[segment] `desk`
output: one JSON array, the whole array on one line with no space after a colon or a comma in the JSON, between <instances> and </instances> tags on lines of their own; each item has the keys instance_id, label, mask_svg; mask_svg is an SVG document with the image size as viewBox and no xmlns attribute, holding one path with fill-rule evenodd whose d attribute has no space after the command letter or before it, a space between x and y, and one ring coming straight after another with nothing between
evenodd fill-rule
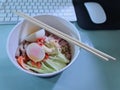
<instances>
[{"instance_id":1,"label":"desk","mask_svg":"<svg viewBox=\"0 0 120 90\"><path fill-rule=\"evenodd\" d=\"M1 38L0 45L0 90L120 90L120 44L120 32L119 30L113 31L107 31L109 30L103 31L90 31L84 30L78 27L79 26L75 23L73 23L78 29L80 33L82 41L83 42L98 49L107 53L117 58L117 61L112 61L112 60L108 62L103 60L92 54L82 49L81 50L80 54L76 61L69 68L59 75L49 78L42 78L33 76L25 73L15 67L9 59L6 52L6 41L9 33L14 26L15 25L0 25L0 40Z\"/></svg>"}]
</instances>

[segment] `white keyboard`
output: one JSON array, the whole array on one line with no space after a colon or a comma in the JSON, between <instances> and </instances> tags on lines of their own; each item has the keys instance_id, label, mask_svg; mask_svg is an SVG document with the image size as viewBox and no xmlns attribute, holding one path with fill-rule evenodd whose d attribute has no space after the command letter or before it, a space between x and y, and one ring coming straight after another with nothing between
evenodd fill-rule
<instances>
[{"instance_id":1,"label":"white keyboard","mask_svg":"<svg viewBox=\"0 0 120 90\"><path fill-rule=\"evenodd\" d=\"M0 0L0 24L16 24L23 19L24 18L22 18L18 16L11 12L14 10L23 12L31 16L40 15L53 15L61 17L69 21L76 21L76 16L72 2L72 0L2 0L2 1Z\"/></svg>"}]
</instances>

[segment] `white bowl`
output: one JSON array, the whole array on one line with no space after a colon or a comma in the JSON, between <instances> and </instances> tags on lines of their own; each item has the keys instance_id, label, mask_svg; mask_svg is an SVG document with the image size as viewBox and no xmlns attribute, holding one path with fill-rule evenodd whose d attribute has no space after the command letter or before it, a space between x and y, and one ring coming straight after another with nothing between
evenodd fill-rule
<instances>
[{"instance_id":1,"label":"white bowl","mask_svg":"<svg viewBox=\"0 0 120 90\"><path fill-rule=\"evenodd\" d=\"M8 56L14 65L21 70L29 74L36 75L34 76L47 77L52 76L57 74L63 71L69 67L74 62L78 56L80 51L79 47L76 46L70 43L72 50L72 59L71 61L67 66L60 70L52 73L41 74L28 71L22 68L19 65L16 60L15 56L16 50L19 44L19 42L23 40L25 36L40 29L41 28L31 23L26 20L24 20L22 21L15 26L10 33L7 40L7 52ZM67 21L61 18L55 16L47 15L43 15L39 16L35 16L36 19L40 20L49 25L69 35L79 40L80 40L80 35L78 31L75 27L74 25Z\"/></svg>"}]
</instances>

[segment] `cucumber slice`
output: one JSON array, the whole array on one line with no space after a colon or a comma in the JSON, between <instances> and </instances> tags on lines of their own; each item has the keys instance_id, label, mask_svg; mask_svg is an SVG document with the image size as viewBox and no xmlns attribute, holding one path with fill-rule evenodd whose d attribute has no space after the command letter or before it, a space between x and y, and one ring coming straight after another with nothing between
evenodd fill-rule
<instances>
[{"instance_id":1,"label":"cucumber slice","mask_svg":"<svg viewBox=\"0 0 120 90\"><path fill-rule=\"evenodd\" d=\"M56 71L53 69L48 67L43 63L42 62L42 67L40 69L33 67L32 67L31 63L28 63L28 66L26 63L26 67L31 70L39 73L50 73Z\"/></svg>"},{"instance_id":2,"label":"cucumber slice","mask_svg":"<svg viewBox=\"0 0 120 90\"><path fill-rule=\"evenodd\" d=\"M60 53L56 56L50 56L50 59L58 61L65 63L69 63L69 60L61 53Z\"/></svg>"},{"instance_id":3,"label":"cucumber slice","mask_svg":"<svg viewBox=\"0 0 120 90\"><path fill-rule=\"evenodd\" d=\"M55 60L48 59L47 61L46 59L46 63L51 67L58 71L59 70L65 67L66 65L66 63L63 63L59 61Z\"/></svg>"}]
</instances>

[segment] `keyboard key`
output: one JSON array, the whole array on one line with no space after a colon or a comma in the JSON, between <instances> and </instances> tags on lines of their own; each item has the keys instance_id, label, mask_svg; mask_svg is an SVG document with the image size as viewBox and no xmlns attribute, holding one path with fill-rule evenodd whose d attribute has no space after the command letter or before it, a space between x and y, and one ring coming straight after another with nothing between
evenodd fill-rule
<instances>
[{"instance_id":1,"label":"keyboard key","mask_svg":"<svg viewBox=\"0 0 120 90\"><path fill-rule=\"evenodd\" d=\"M30 9L32 9L32 6L27 6L28 11Z\"/></svg>"},{"instance_id":2,"label":"keyboard key","mask_svg":"<svg viewBox=\"0 0 120 90\"><path fill-rule=\"evenodd\" d=\"M65 6L65 3L61 3L62 6Z\"/></svg>"},{"instance_id":3,"label":"keyboard key","mask_svg":"<svg viewBox=\"0 0 120 90\"><path fill-rule=\"evenodd\" d=\"M0 19L1 18L6 16L6 13L1 13L0 15Z\"/></svg>"},{"instance_id":4,"label":"keyboard key","mask_svg":"<svg viewBox=\"0 0 120 90\"><path fill-rule=\"evenodd\" d=\"M51 11L53 8L53 6L48 6L48 7Z\"/></svg>"},{"instance_id":5,"label":"keyboard key","mask_svg":"<svg viewBox=\"0 0 120 90\"><path fill-rule=\"evenodd\" d=\"M15 9L16 8L13 4L13 6L11 6L11 9Z\"/></svg>"},{"instance_id":6,"label":"keyboard key","mask_svg":"<svg viewBox=\"0 0 120 90\"><path fill-rule=\"evenodd\" d=\"M17 17L13 17L12 16L11 21L17 21L18 18Z\"/></svg>"},{"instance_id":7,"label":"keyboard key","mask_svg":"<svg viewBox=\"0 0 120 90\"><path fill-rule=\"evenodd\" d=\"M36 14L35 13L31 13L31 16L35 16Z\"/></svg>"},{"instance_id":8,"label":"keyboard key","mask_svg":"<svg viewBox=\"0 0 120 90\"><path fill-rule=\"evenodd\" d=\"M46 3L46 6L50 6L50 3Z\"/></svg>"},{"instance_id":9,"label":"keyboard key","mask_svg":"<svg viewBox=\"0 0 120 90\"><path fill-rule=\"evenodd\" d=\"M45 6L45 3L41 3L42 6Z\"/></svg>"},{"instance_id":10,"label":"keyboard key","mask_svg":"<svg viewBox=\"0 0 120 90\"><path fill-rule=\"evenodd\" d=\"M47 10L48 8L48 6L44 6L43 9Z\"/></svg>"},{"instance_id":11,"label":"keyboard key","mask_svg":"<svg viewBox=\"0 0 120 90\"><path fill-rule=\"evenodd\" d=\"M35 3L35 5L40 6L40 3Z\"/></svg>"},{"instance_id":12,"label":"keyboard key","mask_svg":"<svg viewBox=\"0 0 120 90\"><path fill-rule=\"evenodd\" d=\"M5 9L10 9L12 7L10 6L5 6Z\"/></svg>"},{"instance_id":13,"label":"keyboard key","mask_svg":"<svg viewBox=\"0 0 120 90\"><path fill-rule=\"evenodd\" d=\"M43 13L45 11L43 10L39 10L40 13Z\"/></svg>"},{"instance_id":14,"label":"keyboard key","mask_svg":"<svg viewBox=\"0 0 120 90\"><path fill-rule=\"evenodd\" d=\"M19 3L17 2L13 5L19 6Z\"/></svg>"},{"instance_id":15,"label":"keyboard key","mask_svg":"<svg viewBox=\"0 0 120 90\"><path fill-rule=\"evenodd\" d=\"M21 8L21 6L17 6L16 9L20 10Z\"/></svg>"},{"instance_id":16,"label":"keyboard key","mask_svg":"<svg viewBox=\"0 0 120 90\"><path fill-rule=\"evenodd\" d=\"M24 6L24 3L22 2L21 1L20 6Z\"/></svg>"},{"instance_id":17,"label":"keyboard key","mask_svg":"<svg viewBox=\"0 0 120 90\"><path fill-rule=\"evenodd\" d=\"M5 21L3 20L5 19L0 17L0 21Z\"/></svg>"},{"instance_id":18,"label":"keyboard key","mask_svg":"<svg viewBox=\"0 0 120 90\"><path fill-rule=\"evenodd\" d=\"M35 6L31 7L35 10L37 9L37 6Z\"/></svg>"},{"instance_id":19,"label":"keyboard key","mask_svg":"<svg viewBox=\"0 0 120 90\"><path fill-rule=\"evenodd\" d=\"M0 2L0 7L1 7L3 3Z\"/></svg>"},{"instance_id":20,"label":"keyboard key","mask_svg":"<svg viewBox=\"0 0 120 90\"><path fill-rule=\"evenodd\" d=\"M26 6L21 6L21 7L24 11L26 8Z\"/></svg>"},{"instance_id":21,"label":"keyboard key","mask_svg":"<svg viewBox=\"0 0 120 90\"><path fill-rule=\"evenodd\" d=\"M0 10L0 14L5 12L5 10Z\"/></svg>"},{"instance_id":22,"label":"keyboard key","mask_svg":"<svg viewBox=\"0 0 120 90\"><path fill-rule=\"evenodd\" d=\"M30 13L32 13L34 11L30 9L30 10L27 11Z\"/></svg>"},{"instance_id":23,"label":"keyboard key","mask_svg":"<svg viewBox=\"0 0 120 90\"><path fill-rule=\"evenodd\" d=\"M52 0L49 0L47 1L52 3Z\"/></svg>"},{"instance_id":24,"label":"keyboard key","mask_svg":"<svg viewBox=\"0 0 120 90\"><path fill-rule=\"evenodd\" d=\"M42 9L42 5L41 7L39 4L38 9Z\"/></svg>"},{"instance_id":25,"label":"keyboard key","mask_svg":"<svg viewBox=\"0 0 120 90\"><path fill-rule=\"evenodd\" d=\"M19 16L18 21L22 21L23 19L24 18L20 17Z\"/></svg>"},{"instance_id":26,"label":"keyboard key","mask_svg":"<svg viewBox=\"0 0 120 90\"><path fill-rule=\"evenodd\" d=\"M10 17L6 17L5 20L6 21L10 21Z\"/></svg>"},{"instance_id":27,"label":"keyboard key","mask_svg":"<svg viewBox=\"0 0 120 90\"><path fill-rule=\"evenodd\" d=\"M12 3L9 3L10 6L13 6L14 3L10 2ZM18 3L18 5L19 5L19 4Z\"/></svg>"},{"instance_id":28,"label":"keyboard key","mask_svg":"<svg viewBox=\"0 0 120 90\"><path fill-rule=\"evenodd\" d=\"M11 10L7 10L4 12L9 13L11 12Z\"/></svg>"},{"instance_id":29,"label":"keyboard key","mask_svg":"<svg viewBox=\"0 0 120 90\"><path fill-rule=\"evenodd\" d=\"M56 11L52 9L52 10L49 11L52 13L54 13Z\"/></svg>"},{"instance_id":30,"label":"keyboard key","mask_svg":"<svg viewBox=\"0 0 120 90\"><path fill-rule=\"evenodd\" d=\"M47 1L49 0L44 0L45 3L49 2Z\"/></svg>"},{"instance_id":31,"label":"keyboard key","mask_svg":"<svg viewBox=\"0 0 120 90\"><path fill-rule=\"evenodd\" d=\"M23 8L23 12L26 13L29 11L25 9L24 10Z\"/></svg>"},{"instance_id":32,"label":"keyboard key","mask_svg":"<svg viewBox=\"0 0 120 90\"><path fill-rule=\"evenodd\" d=\"M34 10L35 13L38 13L38 10ZM31 13L32 13L32 12L31 11Z\"/></svg>"},{"instance_id":33,"label":"keyboard key","mask_svg":"<svg viewBox=\"0 0 120 90\"><path fill-rule=\"evenodd\" d=\"M10 13L6 16L11 17L12 17L12 13Z\"/></svg>"},{"instance_id":34,"label":"keyboard key","mask_svg":"<svg viewBox=\"0 0 120 90\"><path fill-rule=\"evenodd\" d=\"M24 4L27 6L29 6L29 3L27 2Z\"/></svg>"},{"instance_id":35,"label":"keyboard key","mask_svg":"<svg viewBox=\"0 0 120 90\"><path fill-rule=\"evenodd\" d=\"M46 9L45 12L48 13L49 13L49 10Z\"/></svg>"},{"instance_id":36,"label":"keyboard key","mask_svg":"<svg viewBox=\"0 0 120 90\"><path fill-rule=\"evenodd\" d=\"M55 3L53 2L50 4L53 6L55 6Z\"/></svg>"}]
</instances>

